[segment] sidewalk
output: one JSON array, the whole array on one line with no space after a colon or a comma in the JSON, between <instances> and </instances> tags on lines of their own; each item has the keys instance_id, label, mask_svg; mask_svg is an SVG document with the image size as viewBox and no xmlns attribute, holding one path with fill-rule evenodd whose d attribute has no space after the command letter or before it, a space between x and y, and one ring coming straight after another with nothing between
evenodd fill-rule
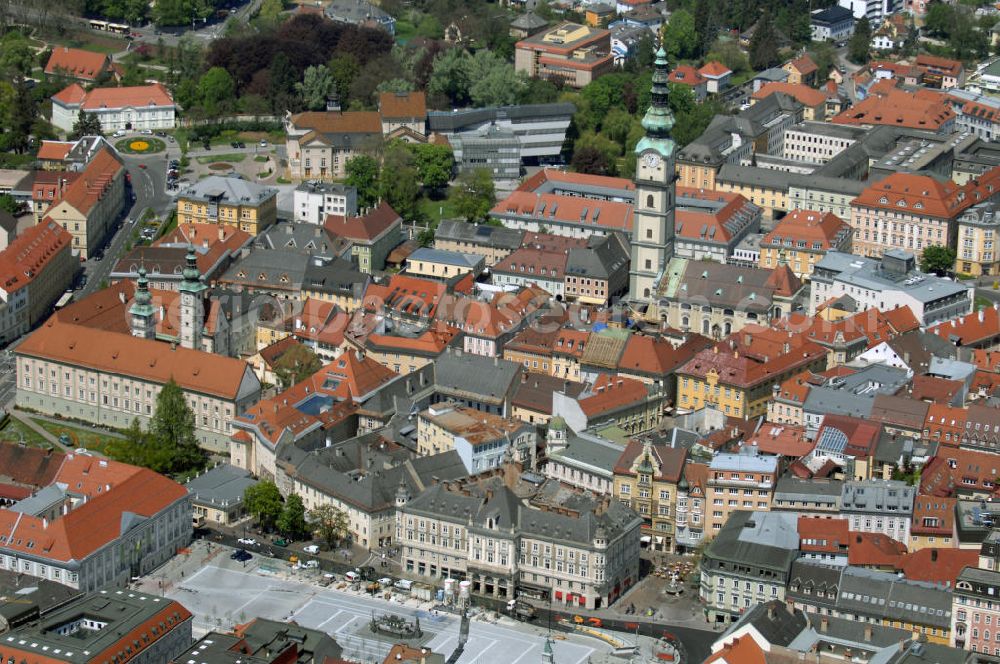
<instances>
[{"instance_id":1,"label":"sidewalk","mask_svg":"<svg viewBox=\"0 0 1000 664\"><path fill-rule=\"evenodd\" d=\"M37 424L29 417L12 408L9 412L10 416L42 437L57 449L66 452L73 452L71 448L63 444L54 436L46 430Z\"/></svg>"}]
</instances>

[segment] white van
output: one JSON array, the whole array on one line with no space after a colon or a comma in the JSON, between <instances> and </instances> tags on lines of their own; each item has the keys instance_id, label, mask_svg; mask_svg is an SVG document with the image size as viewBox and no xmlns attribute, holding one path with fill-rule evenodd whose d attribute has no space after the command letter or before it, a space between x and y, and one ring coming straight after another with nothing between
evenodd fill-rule
<instances>
[{"instance_id":1,"label":"white van","mask_svg":"<svg viewBox=\"0 0 1000 664\"><path fill-rule=\"evenodd\" d=\"M403 579L399 579L394 583L394 587L398 590L406 592L410 591L413 585L413 581Z\"/></svg>"},{"instance_id":2,"label":"white van","mask_svg":"<svg viewBox=\"0 0 1000 664\"><path fill-rule=\"evenodd\" d=\"M303 548L304 552L310 554L315 555L319 553L319 545L308 545Z\"/></svg>"},{"instance_id":3,"label":"white van","mask_svg":"<svg viewBox=\"0 0 1000 664\"><path fill-rule=\"evenodd\" d=\"M357 583L360 579L360 575L353 571L348 571L344 576L346 581L352 583Z\"/></svg>"}]
</instances>

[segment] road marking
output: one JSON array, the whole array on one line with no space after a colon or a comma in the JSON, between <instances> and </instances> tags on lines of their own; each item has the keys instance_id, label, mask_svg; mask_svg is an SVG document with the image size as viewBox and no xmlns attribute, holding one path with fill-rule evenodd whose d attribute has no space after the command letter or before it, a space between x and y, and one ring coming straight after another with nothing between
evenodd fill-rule
<instances>
[{"instance_id":1,"label":"road marking","mask_svg":"<svg viewBox=\"0 0 1000 664\"><path fill-rule=\"evenodd\" d=\"M358 617L352 617L342 626L333 632L335 634L339 634L346 630Z\"/></svg>"},{"instance_id":2,"label":"road marking","mask_svg":"<svg viewBox=\"0 0 1000 664\"><path fill-rule=\"evenodd\" d=\"M338 610L334 614L319 624L315 629L322 630L325 625L330 622L344 611Z\"/></svg>"},{"instance_id":3,"label":"road marking","mask_svg":"<svg viewBox=\"0 0 1000 664\"><path fill-rule=\"evenodd\" d=\"M509 664L515 664L526 656L533 650L537 647L535 644L532 644L519 656Z\"/></svg>"},{"instance_id":4,"label":"road marking","mask_svg":"<svg viewBox=\"0 0 1000 664\"><path fill-rule=\"evenodd\" d=\"M472 660L467 664L474 664L480 660L486 653L488 651L500 641L497 640L492 640L490 644L484 648L480 649L478 655Z\"/></svg>"}]
</instances>

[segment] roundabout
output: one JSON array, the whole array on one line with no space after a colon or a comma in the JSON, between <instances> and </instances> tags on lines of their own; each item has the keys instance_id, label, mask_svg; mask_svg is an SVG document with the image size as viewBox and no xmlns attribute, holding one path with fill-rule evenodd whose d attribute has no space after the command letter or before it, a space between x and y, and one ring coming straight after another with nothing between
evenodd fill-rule
<instances>
[{"instance_id":1,"label":"roundabout","mask_svg":"<svg viewBox=\"0 0 1000 664\"><path fill-rule=\"evenodd\" d=\"M161 152L167 148L163 140L149 136L122 139L114 145L118 151L124 154L146 155Z\"/></svg>"}]
</instances>

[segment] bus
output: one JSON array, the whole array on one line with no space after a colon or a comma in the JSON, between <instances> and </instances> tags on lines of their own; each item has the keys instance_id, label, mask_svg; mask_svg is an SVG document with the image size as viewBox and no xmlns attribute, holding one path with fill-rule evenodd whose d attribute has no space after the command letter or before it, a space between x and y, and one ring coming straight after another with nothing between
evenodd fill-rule
<instances>
[{"instance_id":1,"label":"bus","mask_svg":"<svg viewBox=\"0 0 1000 664\"><path fill-rule=\"evenodd\" d=\"M110 32L124 36L130 35L131 30L129 26L125 24L119 24L96 19L89 21L90 29Z\"/></svg>"},{"instance_id":2,"label":"bus","mask_svg":"<svg viewBox=\"0 0 1000 664\"><path fill-rule=\"evenodd\" d=\"M61 309L70 303L73 299L74 295L74 291L71 289L66 291L59 299L54 306L55 310Z\"/></svg>"}]
</instances>

